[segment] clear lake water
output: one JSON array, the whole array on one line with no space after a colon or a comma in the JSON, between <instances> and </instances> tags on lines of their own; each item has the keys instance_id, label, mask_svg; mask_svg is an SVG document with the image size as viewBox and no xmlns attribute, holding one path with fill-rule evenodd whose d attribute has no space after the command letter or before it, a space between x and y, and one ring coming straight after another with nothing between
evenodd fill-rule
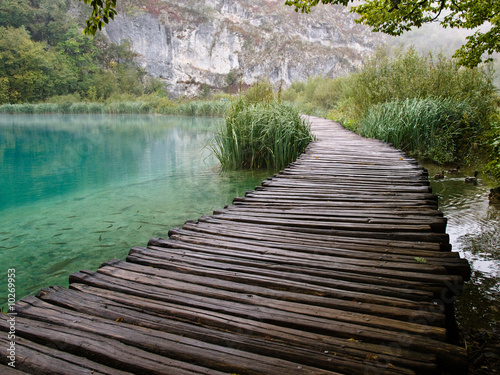
<instances>
[{"instance_id":1,"label":"clear lake water","mask_svg":"<svg viewBox=\"0 0 500 375\"><path fill-rule=\"evenodd\" d=\"M150 237L167 237L169 229L180 226L187 220L193 220L231 203L234 197L241 196L261 183L271 172L221 172L218 162L207 147L218 119L171 116L116 115L2 115L0 119L0 267L4 282L0 281L0 306L5 306L7 299L7 269L16 269L16 298L18 299L52 285L68 286L68 275L83 269L96 270L102 262L115 258L124 259L132 246L146 246Z\"/></svg>"}]
</instances>

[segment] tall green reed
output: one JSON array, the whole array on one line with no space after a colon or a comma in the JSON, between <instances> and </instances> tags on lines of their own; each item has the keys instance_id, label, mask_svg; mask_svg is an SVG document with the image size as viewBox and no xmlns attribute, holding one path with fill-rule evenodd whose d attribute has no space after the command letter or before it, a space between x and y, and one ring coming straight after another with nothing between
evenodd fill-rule
<instances>
[{"instance_id":1,"label":"tall green reed","mask_svg":"<svg viewBox=\"0 0 500 375\"><path fill-rule=\"evenodd\" d=\"M291 106L281 103L276 100L252 103L241 98L232 103L225 118L225 124L217 130L211 146L212 151L219 160L224 169L281 169L297 158L305 149L313 138L310 131L310 127Z\"/></svg>"},{"instance_id":2,"label":"tall green reed","mask_svg":"<svg viewBox=\"0 0 500 375\"><path fill-rule=\"evenodd\" d=\"M418 99L398 99L371 107L364 118L358 123L358 130L361 135L368 137L377 138L393 144L397 148L410 152L415 156L432 160L439 163L450 163L467 154L473 140L482 129L481 121L474 107L469 102L447 98L430 98Z\"/></svg>"}]
</instances>

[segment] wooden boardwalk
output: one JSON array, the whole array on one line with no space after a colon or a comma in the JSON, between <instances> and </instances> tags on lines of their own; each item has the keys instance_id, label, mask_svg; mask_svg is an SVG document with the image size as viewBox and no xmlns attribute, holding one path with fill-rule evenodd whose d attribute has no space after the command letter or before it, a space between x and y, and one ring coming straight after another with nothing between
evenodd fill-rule
<instances>
[{"instance_id":1,"label":"wooden boardwalk","mask_svg":"<svg viewBox=\"0 0 500 375\"><path fill-rule=\"evenodd\" d=\"M113 260L103 264L97 271L81 271L70 276L70 288L50 287L18 302L15 326L16 369L9 368L5 349L0 360L1 374L259 374L461 374L467 371L466 350L449 342L453 324L453 311L450 303L470 274L469 264L450 249L445 220L437 209L437 198L431 192L426 171L403 153L379 141L364 139L327 120L310 117L313 131L318 138L296 162L229 206L169 232L169 239L151 239L146 247L134 247L125 261ZM8 332L10 316L1 313L0 329ZM9 348L8 334L1 334L0 347Z\"/></svg>"}]
</instances>

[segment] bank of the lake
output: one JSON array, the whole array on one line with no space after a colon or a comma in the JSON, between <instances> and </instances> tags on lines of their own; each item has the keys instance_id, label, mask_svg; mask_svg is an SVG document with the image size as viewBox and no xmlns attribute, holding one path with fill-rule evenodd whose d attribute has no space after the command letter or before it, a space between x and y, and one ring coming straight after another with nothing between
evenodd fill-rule
<instances>
[{"instance_id":1,"label":"bank of the lake","mask_svg":"<svg viewBox=\"0 0 500 375\"><path fill-rule=\"evenodd\" d=\"M174 101L162 96L152 94L139 97L130 97L129 100L116 101L76 102L54 98L55 102L12 104L4 104L0 105L0 114L18 115L27 114L139 114L150 114L173 115L217 117L222 117L226 111L227 101L223 93L219 99L215 98L210 100L186 100Z\"/></svg>"}]
</instances>

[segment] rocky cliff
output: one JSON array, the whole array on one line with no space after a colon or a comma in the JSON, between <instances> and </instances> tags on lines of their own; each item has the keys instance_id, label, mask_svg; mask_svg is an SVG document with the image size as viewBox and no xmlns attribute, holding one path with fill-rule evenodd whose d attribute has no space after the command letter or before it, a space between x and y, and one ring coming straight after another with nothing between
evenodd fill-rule
<instances>
[{"instance_id":1,"label":"rocky cliff","mask_svg":"<svg viewBox=\"0 0 500 375\"><path fill-rule=\"evenodd\" d=\"M309 15L297 13L290 7L283 5L285 0L184 0L125 0L120 2L119 15L105 29L104 33L114 44L129 40L133 50L138 56L138 63L153 76L159 77L167 83L169 92L173 96L192 96L198 94L203 87L218 89L227 88L228 82L235 81L250 85L261 77L268 77L277 87L281 82L285 88L295 80L305 80L310 76L338 76L351 71L384 39L381 35L372 33L367 28L354 23L354 16L344 7L325 6L319 5Z\"/></svg>"}]
</instances>

